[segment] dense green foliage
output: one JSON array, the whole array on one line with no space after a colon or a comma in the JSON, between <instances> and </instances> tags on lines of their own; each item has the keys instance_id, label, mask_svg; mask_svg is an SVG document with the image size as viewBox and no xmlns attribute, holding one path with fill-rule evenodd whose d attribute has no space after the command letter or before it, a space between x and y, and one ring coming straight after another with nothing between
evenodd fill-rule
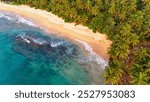
<instances>
[{"instance_id":1,"label":"dense green foliage","mask_svg":"<svg viewBox=\"0 0 150 102\"><path fill-rule=\"evenodd\" d=\"M105 75L105 83L108 84L150 84L150 0L6 0L9 1L13 1L14 4L26 4L36 8L44 9L53 13L61 17L67 22L76 22L76 24L82 24L92 29L95 33L96 31L107 34L108 38L113 42L111 46L108 50L110 57L109 65L106 69Z\"/></svg>"}]
</instances>

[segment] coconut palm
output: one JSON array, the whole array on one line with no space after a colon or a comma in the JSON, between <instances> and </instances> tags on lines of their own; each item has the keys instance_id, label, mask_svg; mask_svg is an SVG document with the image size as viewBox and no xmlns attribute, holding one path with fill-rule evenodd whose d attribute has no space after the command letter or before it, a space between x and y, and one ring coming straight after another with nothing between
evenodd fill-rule
<instances>
[{"instance_id":1,"label":"coconut palm","mask_svg":"<svg viewBox=\"0 0 150 102\"><path fill-rule=\"evenodd\" d=\"M99 8L98 6L94 6L93 8L92 6L91 13L92 15L96 16L100 13Z\"/></svg>"},{"instance_id":2,"label":"coconut palm","mask_svg":"<svg viewBox=\"0 0 150 102\"><path fill-rule=\"evenodd\" d=\"M104 75L106 79L105 78L105 83L110 84L119 84L120 82L120 80L123 74L122 63L121 65L120 61L117 60L110 62L109 65L114 67L108 67L106 70L105 74Z\"/></svg>"},{"instance_id":3,"label":"coconut palm","mask_svg":"<svg viewBox=\"0 0 150 102\"><path fill-rule=\"evenodd\" d=\"M149 78L145 72L140 72L138 73L137 73L131 77L132 79L131 84L143 85L147 85L148 83L148 81L150 77Z\"/></svg>"},{"instance_id":4,"label":"coconut palm","mask_svg":"<svg viewBox=\"0 0 150 102\"><path fill-rule=\"evenodd\" d=\"M148 53L147 49L142 47L137 51L136 55L136 59L140 59L143 60L147 57L150 57L150 55Z\"/></svg>"},{"instance_id":5,"label":"coconut palm","mask_svg":"<svg viewBox=\"0 0 150 102\"><path fill-rule=\"evenodd\" d=\"M139 44L139 36L138 35L134 33L135 34L131 34L130 37L130 42L133 47Z\"/></svg>"},{"instance_id":6,"label":"coconut palm","mask_svg":"<svg viewBox=\"0 0 150 102\"><path fill-rule=\"evenodd\" d=\"M107 68L105 73L104 76L105 78L104 83L106 84L110 84L115 85L113 84L118 84L119 77L117 76L115 71L114 68Z\"/></svg>"},{"instance_id":7,"label":"coconut palm","mask_svg":"<svg viewBox=\"0 0 150 102\"><path fill-rule=\"evenodd\" d=\"M128 45L124 43L118 43L118 44L115 49L116 57L117 55L118 59L121 59L119 60L123 59L127 59L128 54L129 50L129 45Z\"/></svg>"}]
</instances>

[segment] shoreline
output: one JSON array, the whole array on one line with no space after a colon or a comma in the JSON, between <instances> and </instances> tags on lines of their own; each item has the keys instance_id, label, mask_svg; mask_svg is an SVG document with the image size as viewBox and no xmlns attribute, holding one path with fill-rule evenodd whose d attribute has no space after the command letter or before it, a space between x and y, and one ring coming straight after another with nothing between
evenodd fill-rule
<instances>
[{"instance_id":1,"label":"shoreline","mask_svg":"<svg viewBox=\"0 0 150 102\"><path fill-rule=\"evenodd\" d=\"M91 47L93 51L105 60L108 61L109 57L107 53L107 48L110 46L111 42L112 41L107 40L106 35L98 33L93 33L92 30L88 29L88 28L81 25L79 25L75 26L75 23L65 23L64 20L58 17L50 12L44 11L45 10L35 9L25 5L20 5L20 6L5 4L0 2L0 11L6 11L15 13L27 18L32 19L32 22L39 26L40 28L49 33L55 33L59 36L61 36L65 38L73 40L75 42L80 43L76 41L76 39L86 43ZM84 47L83 44L82 46Z\"/></svg>"}]
</instances>

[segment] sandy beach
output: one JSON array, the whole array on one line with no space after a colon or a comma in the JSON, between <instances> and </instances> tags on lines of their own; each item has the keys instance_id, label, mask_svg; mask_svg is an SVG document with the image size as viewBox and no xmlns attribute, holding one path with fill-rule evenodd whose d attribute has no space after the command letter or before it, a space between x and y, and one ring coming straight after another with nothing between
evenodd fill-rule
<instances>
[{"instance_id":1,"label":"sandy beach","mask_svg":"<svg viewBox=\"0 0 150 102\"><path fill-rule=\"evenodd\" d=\"M8 11L13 12L22 16L28 18L32 19L34 23L43 29L45 29L45 31L50 32L56 33L61 36L74 40L76 39L87 43L93 50L95 52L100 56L106 60L108 61L109 57L107 53L107 50L111 43L111 41L107 40L107 38L105 34L101 34L97 32L98 33L93 33L92 30L88 29L88 28L81 25L74 26L76 25L73 23L65 23L64 20L49 12L43 10L35 9L25 5L18 6L5 4L4 3L0 3L0 11Z\"/></svg>"}]
</instances>

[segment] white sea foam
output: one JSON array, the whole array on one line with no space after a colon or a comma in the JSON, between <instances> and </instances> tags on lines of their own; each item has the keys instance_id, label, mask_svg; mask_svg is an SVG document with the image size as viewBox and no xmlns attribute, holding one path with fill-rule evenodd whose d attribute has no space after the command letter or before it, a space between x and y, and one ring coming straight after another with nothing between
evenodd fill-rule
<instances>
[{"instance_id":1,"label":"white sea foam","mask_svg":"<svg viewBox=\"0 0 150 102\"><path fill-rule=\"evenodd\" d=\"M4 18L11 21L15 21L21 23L31 26L35 27L39 27L31 21L22 17L18 15L14 16L14 15L8 12L9 13L5 12L0 12L0 18Z\"/></svg>"},{"instance_id":2,"label":"white sea foam","mask_svg":"<svg viewBox=\"0 0 150 102\"><path fill-rule=\"evenodd\" d=\"M47 43L48 42L42 39L40 39L36 38L38 39L32 38L33 41L38 44L42 45Z\"/></svg>"},{"instance_id":3,"label":"white sea foam","mask_svg":"<svg viewBox=\"0 0 150 102\"><path fill-rule=\"evenodd\" d=\"M13 19L8 16L6 16L2 14L0 14L0 18L4 18L8 20L12 20Z\"/></svg>"},{"instance_id":4,"label":"white sea foam","mask_svg":"<svg viewBox=\"0 0 150 102\"><path fill-rule=\"evenodd\" d=\"M25 42L30 43L30 41L23 36L25 35L17 35L20 36Z\"/></svg>"},{"instance_id":5,"label":"white sea foam","mask_svg":"<svg viewBox=\"0 0 150 102\"><path fill-rule=\"evenodd\" d=\"M63 42L52 42L51 45L51 47L56 47L61 45L65 43Z\"/></svg>"},{"instance_id":6,"label":"white sea foam","mask_svg":"<svg viewBox=\"0 0 150 102\"><path fill-rule=\"evenodd\" d=\"M21 17L20 16L17 20L18 22L29 25L30 26L39 27L36 25L32 22L28 20Z\"/></svg>"},{"instance_id":7,"label":"white sea foam","mask_svg":"<svg viewBox=\"0 0 150 102\"><path fill-rule=\"evenodd\" d=\"M96 53L93 51L93 50L87 43L80 40L75 39L76 41L80 43L84 46L85 50L89 52L89 55L87 60L90 61L95 61L99 64L102 65L102 66L104 70L107 65L108 67L108 62L106 61Z\"/></svg>"},{"instance_id":8,"label":"white sea foam","mask_svg":"<svg viewBox=\"0 0 150 102\"><path fill-rule=\"evenodd\" d=\"M42 45L47 43L47 41L41 38L34 38L25 34L24 34L20 36L24 38L24 41L26 39L27 42L27 39L25 38L28 38L30 39L35 43ZM28 41L29 43L29 40Z\"/></svg>"}]
</instances>

